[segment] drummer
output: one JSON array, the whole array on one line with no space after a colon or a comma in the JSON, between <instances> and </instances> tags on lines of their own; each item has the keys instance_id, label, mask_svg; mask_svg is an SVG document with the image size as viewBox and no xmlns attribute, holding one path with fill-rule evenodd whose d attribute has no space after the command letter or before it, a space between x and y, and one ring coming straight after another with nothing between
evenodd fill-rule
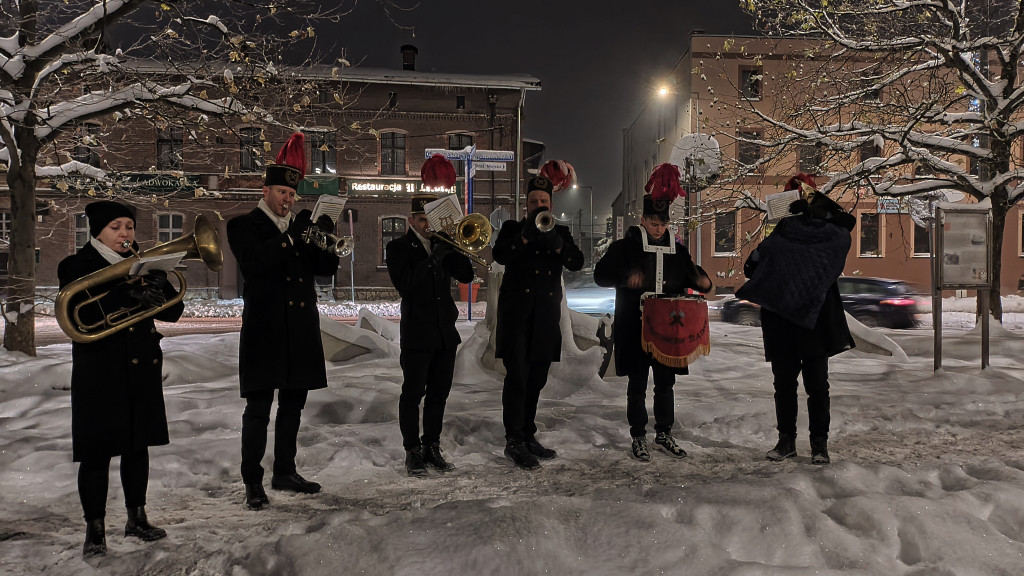
<instances>
[{"instance_id":1,"label":"drummer","mask_svg":"<svg viewBox=\"0 0 1024 576\"><path fill-rule=\"evenodd\" d=\"M594 267L594 281L601 286L616 287L615 315L613 329L616 375L628 377L627 396L627 418L630 428L632 456L646 463L652 459L646 437L648 418L645 400L649 374L653 373L654 390L655 446L675 458L685 458L687 454L671 435L674 419L673 387L676 374L688 374L687 367L671 368L658 363L641 346L641 296L646 292L656 292L668 295L683 295L689 288L705 293L711 290L712 282L704 270L693 262L687 249L673 237L669 230L669 206L675 197L685 195L680 186L679 169L668 163L657 166L646 185L640 226L629 227L624 238L611 243L605 256Z\"/></svg>"}]
</instances>

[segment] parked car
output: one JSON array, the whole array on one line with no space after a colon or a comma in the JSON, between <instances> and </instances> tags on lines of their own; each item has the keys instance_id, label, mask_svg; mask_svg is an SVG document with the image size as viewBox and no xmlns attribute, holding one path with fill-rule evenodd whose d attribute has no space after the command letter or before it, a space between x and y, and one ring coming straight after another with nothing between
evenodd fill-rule
<instances>
[{"instance_id":1,"label":"parked car","mask_svg":"<svg viewBox=\"0 0 1024 576\"><path fill-rule=\"evenodd\" d=\"M614 314L615 306L615 289L610 287L601 287L590 283L572 287L567 286L566 291L567 306L571 309L586 314L600 316L607 314Z\"/></svg>"},{"instance_id":2,"label":"parked car","mask_svg":"<svg viewBox=\"0 0 1024 576\"><path fill-rule=\"evenodd\" d=\"M866 326L894 328L913 328L916 324L915 314L920 313L919 307L920 293L910 283L899 280L865 277L839 277L838 284L844 308L848 313ZM760 326L760 306L746 300L732 298L721 302L721 321L743 325Z\"/></svg>"}]
</instances>

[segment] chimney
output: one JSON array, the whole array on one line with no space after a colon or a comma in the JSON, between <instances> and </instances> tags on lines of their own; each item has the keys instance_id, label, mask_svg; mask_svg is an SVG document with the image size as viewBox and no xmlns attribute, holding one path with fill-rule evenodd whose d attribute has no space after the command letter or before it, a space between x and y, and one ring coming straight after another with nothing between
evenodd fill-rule
<instances>
[{"instance_id":1,"label":"chimney","mask_svg":"<svg viewBox=\"0 0 1024 576\"><path fill-rule=\"evenodd\" d=\"M408 44L400 47L402 55L403 65L402 70L415 70L415 62L418 51L414 45Z\"/></svg>"}]
</instances>

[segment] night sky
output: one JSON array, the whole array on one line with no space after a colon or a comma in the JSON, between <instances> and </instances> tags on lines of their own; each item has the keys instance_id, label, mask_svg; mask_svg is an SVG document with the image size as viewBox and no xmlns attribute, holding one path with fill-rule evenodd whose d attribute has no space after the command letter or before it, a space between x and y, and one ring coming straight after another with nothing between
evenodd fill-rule
<instances>
[{"instance_id":1,"label":"night sky","mask_svg":"<svg viewBox=\"0 0 1024 576\"><path fill-rule=\"evenodd\" d=\"M621 188L622 132L636 117L662 75L670 71L687 46L687 36L692 28L711 34L751 34L750 20L738 9L738 0L641 0L630 2L579 0L483 0L423 0L416 9L392 12L392 18L406 30L389 21L379 4L363 0L333 34L351 64L372 67L401 68L400 45L408 43L419 49L417 70L462 73L525 73L541 79L543 90L526 94L524 136L546 143L545 159L565 159L575 166L580 184L594 186L594 212L599 224L610 212L610 204ZM556 212L590 211L586 192L566 192L555 197Z\"/></svg>"}]
</instances>

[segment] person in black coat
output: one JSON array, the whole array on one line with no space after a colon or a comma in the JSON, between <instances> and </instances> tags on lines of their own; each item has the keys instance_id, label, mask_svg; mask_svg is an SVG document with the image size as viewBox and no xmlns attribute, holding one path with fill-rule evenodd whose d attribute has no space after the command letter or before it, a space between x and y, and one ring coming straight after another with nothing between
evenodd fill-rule
<instances>
[{"instance_id":1,"label":"person in black coat","mask_svg":"<svg viewBox=\"0 0 1024 576\"><path fill-rule=\"evenodd\" d=\"M308 391L327 387L327 379L319 323L315 276L333 276L336 272L340 257L303 240L303 235L310 226L318 226L325 231L333 231L334 224L326 214L315 224L311 222L309 209L291 214L305 161L301 133L296 133L282 149L276 163L267 167L262 199L253 211L231 219L227 225L228 241L244 279L243 298L244 302L239 351L239 372L240 394L247 401L242 420L241 474L245 486L246 506L257 511L270 503L262 484L264 472L261 462L266 449L267 433L275 390L279 390L275 429L274 460L271 488L310 494L320 492L321 486L302 477L296 470L297 434Z\"/></svg>"},{"instance_id":2,"label":"person in black coat","mask_svg":"<svg viewBox=\"0 0 1024 576\"><path fill-rule=\"evenodd\" d=\"M672 368L659 363L641 346L642 311L641 296L646 292L656 292L656 247L667 247L674 243L674 253L663 253L663 278L662 293L669 295L684 295L689 288L705 293L712 289L712 282L704 270L693 262L685 246L676 240L668 227L669 219L668 210L670 199L655 200L651 195L645 195L640 226L629 227L623 238L612 243L593 271L596 285L616 287L616 295L613 334L616 374L628 377L627 392L627 419L630 426L631 450L634 458L645 462L651 459L646 437L648 419L646 396L649 374L653 374L654 389L653 408L655 419L655 445L673 457L682 458L687 455L670 434L674 423L674 398L673 389L676 374L688 374L688 368Z\"/></svg>"},{"instance_id":3,"label":"person in black coat","mask_svg":"<svg viewBox=\"0 0 1024 576\"><path fill-rule=\"evenodd\" d=\"M400 344L403 381L399 404L399 423L406 452L406 469L409 476L423 476L427 474L426 464L443 473L455 467L441 455L440 438L446 401L452 386L457 347L461 340L455 324L459 314L451 294L451 278L463 283L472 282L474 271L469 258L453 249L452 245L440 239L440 232L433 232L422 205L437 198L429 194L412 197L412 207L407 234L390 242L386 245L386 262L391 280L401 297ZM423 399L423 432L420 438L419 404Z\"/></svg>"},{"instance_id":4,"label":"person in black coat","mask_svg":"<svg viewBox=\"0 0 1024 576\"><path fill-rule=\"evenodd\" d=\"M127 511L125 535L151 541L166 537L166 531L149 524L145 511L149 472L149 447L169 444L169 435L162 391L162 369L161 334L155 330L154 319L169 322L177 321L185 308L180 302L163 309L154 316L136 322L93 342L72 342L71 404L73 461L79 462L78 489L86 523L86 538L82 554L87 557L105 554L105 509L110 461L113 456L120 456L120 473ZM137 250L134 213L128 206L110 201L98 201L85 206L91 238L77 253L62 260L57 267L60 287L133 256L131 249ZM81 307L80 316L84 323L92 323L117 310L139 306L145 308L159 307L176 294L163 271L155 271L141 276L142 281L129 284L121 280L113 280L88 291L92 294L108 293L96 302ZM69 303L72 308L88 296L84 293Z\"/></svg>"},{"instance_id":5,"label":"person in black coat","mask_svg":"<svg viewBox=\"0 0 1024 576\"><path fill-rule=\"evenodd\" d=\"M549 459L555 457L555 451L540 444L536 438L536 412L540 393L545 385L550 364L560 360L561 346L560 318L562 294L561 277L563 267L571 271L581 270L583 263L583 253L575 244L568 228L559 224L546 231L538 230L537 216L552 209L552 180L538 175L528 182L527 208L529 215L520 221L510 220L502 224L492 252L495 261L505 266L497 307L495 356L502 359L506 372L502 394L503 420L506 442L504 453L518 467L529 470L539 467L538 458Z\"/></svg>"},{"instance_id":6,"label":"person in black coat","mask_svg":"<svg viewBox=\"0 0 1024 576\"><path fill-rule=\"evenodd\" d=\"M796 456L798 375L802 374L806 393L812 463L825 464L831 462L827 447L830 410L828 358L855 346L847 323L837 282L842 272L851 243L850 233L856 222L855 218L826 196L816 191L813 177L800 173L787 183L786 190L801 190L801 198L793 202L789 209L794 216L783 218L747 259L743 268L748 280L735 295L761 305L761 326L766 360L770 362L774 378L778 439L776 446L765 454L768 460L779 461Z\"/></svg>"}]
</instances>

